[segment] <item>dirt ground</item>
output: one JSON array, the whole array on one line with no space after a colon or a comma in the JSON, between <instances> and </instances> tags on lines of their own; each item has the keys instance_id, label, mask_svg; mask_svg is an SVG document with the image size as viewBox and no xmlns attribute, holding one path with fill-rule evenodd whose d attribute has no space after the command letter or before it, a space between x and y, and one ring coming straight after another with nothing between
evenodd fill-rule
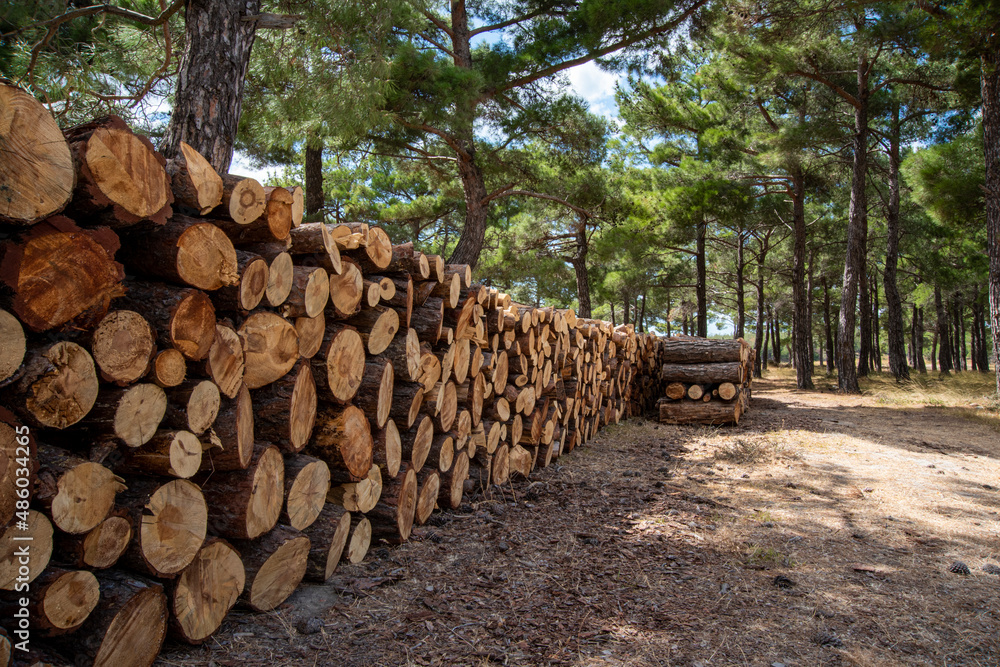
<instances>
[{"instance_id":1,"label":"dirt ground","mask_svg":"<svg viewBox=\"0 0 1000 667\"><path fill-rule=\"evenodd\" d=\"M944 401L925 389L885 390L875 385L862 397L837 395L826 380L816 392L794 392L789 372L780 371L755 384L753 407L737 428L675 427L637 419L606 429L598 438L524 480L467 500L459 510L438 512L401 547L375 546L364 564L341 567L329 585L304 587L271 615L234 610L220 633L201 648L167 644L159 665L686 665L785 665L1000 665L1000 426L972 397L956 395ZM957 560L968 566L969 575L948 571Z\"/></svg>"}]
</instances>

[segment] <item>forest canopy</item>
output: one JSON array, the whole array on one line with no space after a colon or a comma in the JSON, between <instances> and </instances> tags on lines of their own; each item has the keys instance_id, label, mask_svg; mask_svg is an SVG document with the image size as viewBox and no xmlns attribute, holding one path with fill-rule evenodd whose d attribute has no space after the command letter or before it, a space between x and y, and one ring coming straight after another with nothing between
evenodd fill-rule
<instances>
[{"instance_id":1,"label":"forest canopy","mask_svg":"<svg viewBox=\"0 0 1000 667\"><path fill-rule=\"evenodd\" d=\"M0 8L0 74L44 102L63 128L113 112L148 135L168 157L185 140L222 172L229 172L234 150L280 173L280 184L304 184L310 220L368 222L386 227L392 238L475 267L475 280L506 289L523 304L559 306L660 334L744 337L757 348L758 373L770 363L792 363L799 388L809 388L816 372L836 373L841 390L858 392L858 377L885 369L904 382L912 372L997 371L1000 348L1000 151L1000 3L988 0L930 2L637 0L629 2L380 0L369 3L233 0L122 1L99 5L34 0ZM615 113L597 113L570 83L570 74L585 64L614 74Z\"/></svg>"}]
</instances>

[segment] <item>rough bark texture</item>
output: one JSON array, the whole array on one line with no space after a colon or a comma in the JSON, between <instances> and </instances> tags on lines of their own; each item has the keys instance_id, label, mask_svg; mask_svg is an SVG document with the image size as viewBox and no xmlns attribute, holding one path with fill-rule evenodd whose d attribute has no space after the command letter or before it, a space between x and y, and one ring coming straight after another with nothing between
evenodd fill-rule
<instances>
[{"instance_id":1,"label":"rough bark texture","mask_svg":"<svg viewBox=\"0 0 1000 667\"><path fill-rule=\"evenodd\" d=\"M900 138L899 104L894 107L892 128L889 136L890 190L886 219L887 233L885 265L883 273L883 285L887 307L886 318L887 341L890 371L898 381L909 380L909 370L906 359L902 308L902 304L897 283L897 268L899 249L900 218L899 214L900 192L899 176L900 154L899 148Z\"/></svg>"},{"instance_id":2,"label":"rough bark texture","mask_svg":"<svg viewBox=\"0 0 1000 667\"><path fill-rule=\"evenodd\" d=\"M797 334L794 338L794 364L796 372L796 381L798 389L812 389L812 360L809 354L809 341L811 330L808 315L808 296L805 279L806 227L804 206L805 190L804 175L800 168L792 172L793 188L793 264L792 273L794 330Z\"/></svg>"},{"instance_id":3,"label":"rough bark texture","mask_svg":"<svg viewBox=\"0 0 1000 667\"><path fill-rule=\"evenodd\" d=\"M860 393L855 362L855 333L857 300L859 280L863 272L866 204L866 186L868 129L868 57L863 53L858 55L857 77L859 105L855 109L854 122L852 179L849 212L848 233L838 333L837 367L838 371L838 388L847 393Z\"/></svg>"},{"instance_id":4,"label":"rough bark texture","mask_svg":"<svg viewBox=\"0 0 1000 667\"><path fill-rule=\"evenodd\" d=\"M994 39L990 49L982 55L981 64L982 121L984 132L986 174L985 178L986 196L987 242L989 258L989 286L990 324L993 340L993 362L997 373L996 384L997 392L1000 396L1000 40Z\"/></svg>"},{"instance_id":5,"label":"rough bark texture","mask_svg":"<svg viewBox=\"0 0 1000 667\"><path fill-rule=\"evenodd\" d=\"M185 12L185 50L180 63L172 115L161 149L168 157L178 154L181 140L186 142L206 158L219 174L228 173L241 110L244 85L257 23L242 20L259 12L261 0L188 0Z\"/></svg>"}]
</instances>

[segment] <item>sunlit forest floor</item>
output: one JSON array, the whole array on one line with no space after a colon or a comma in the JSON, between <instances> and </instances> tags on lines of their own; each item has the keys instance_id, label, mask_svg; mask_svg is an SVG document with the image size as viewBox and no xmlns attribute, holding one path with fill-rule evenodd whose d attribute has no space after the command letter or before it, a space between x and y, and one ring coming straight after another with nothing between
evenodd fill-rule
<instances>
[{"instance_id":1,"label":"sunlit forest floor","mask_svg":"<svg viewBox=\"0 0 1000 667\"><path fill-rule=\"evenodd\" d=\"M792 371L783 367L755 383L753 407L737 428L675 427L637 419L606 429L599 437L525 480L470 499L457 511L439 512L402 547L376 547L362 565L342 567L329 585L305 587L273 614L233 613L218 636L196 649L169 643L160 661L165 665L700 665L808 666L813 665L1000 665L1000 422L990 398L992 377L969 373L942 380L930 373L903 387L883 378L866 379L864 396L844 396L832 391L836 379L819 374L817 392L795 392ZM957 561L968 566L968 575L949 571Z\"/></svg>"}]
</instances>

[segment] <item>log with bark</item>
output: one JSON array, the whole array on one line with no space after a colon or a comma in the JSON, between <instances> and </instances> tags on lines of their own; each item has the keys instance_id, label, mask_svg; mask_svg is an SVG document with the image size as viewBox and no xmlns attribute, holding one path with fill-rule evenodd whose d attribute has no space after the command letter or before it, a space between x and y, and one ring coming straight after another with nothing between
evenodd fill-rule
<instances>
[{"instance_id":1,"label":"log with bark","mask_svg":"<svg viewBox=\"0 0 1000 667\"><path fill-rule=\"evenodd\" d=\"M166 161L166 172L171 180L172 190L178 204L186 206L196 211L201 215L207 215L222 202L223 188L222 178L205 158L196 150L182 140L179 155Z\"/></svg>"},{"instance_id":2,"label":"log with bark","mask_svg":"<svg viewBox=\"0 0 1000 667\"><path fill-rule=\"evenodd\" d=\"M416 472L411 464L403 463L399 475L383 485L382 497L377 505L366 515L372 522L372 539L385 541L390 544L397 544L409 540L415 515L418 485Z\"/></svg>"},{"instance_id":3,"label":"log with bark","mask_svg":"<svg viewBox=\"0 0 1000 667\"><path fill-rule=\"evenodd\" d=\"M201 489L195 484L185 479L178 479L162 484L156 479L132 478L129 489L120 496L119 505L128 510L135 529L135 537L122 557L130 567L157 577L172 578L190 564L202 546L206 537L209 517L207 504Z\"/></svg>"},{"instance_id":4,"label":"log with bark","mask_svg":"<svg viewBox=\"0 0 1000 667\"><path fill-rule=\"evenodd\" d=\"M216 337L216 313L210 298L203 292L194 289L177 287L161 283L149 283L129 281L127 294L119 303L141 314L150 324L156 332L161 345L174 347L183 354L186 359L195 361L205 359L209 354Z\"/></svg>"},{"instance_id":5,"label":"log with bark","mask_svg":"<svg viewBox=\"0 0 1000 667\"><path fill-rule=\"evenodd\" d=\"M222 399L218 414L212 427L208 434L208 443L215 446L204 452L202 463L202 471L232 471L246 469L249 465L253 454L254 442L254 418L251 394L244 383L234 399Z\"/></svg>"},{"instance_id":6,"label":"log with bark","mask_svg":"<svg viewBox=\"0 0 1000 667\"><path fill-rule=\"evenodd\" d=\"M38 457L40 465L37 477L38 483L33 499L48 512L54 525L64 532L75 534L87 533L107 517L115 502L115 496L125 489L124 480L102 465L78 457L67 451L43 444L38 444Z\"/></svg>"},{"instance_id":7,"label":"log with bark","mask_svg":"<svg viewBox=\"0 0 1000 667\"><path fill-rule=\"evenodd\" d=\"M176 215L164 225L156 229L132 233L124 236L122 249L118 254L127 268L141 275L170 281L204 290L214 290L230 285L236 285L239 280L237 255L231 241L220 228L204 220L180 215Z\"/></svg>"},{"instance_id":8,"label":"log with bark","mask_svg":"<svg viewBox=\"0 0 1000 667\"><path fill-rule=\"evenodd\" d=\"M287 453L299 453L307 444L312 434L317 415L317 394L311 366L304 361L299 363L297 371L290 372L277 380L253 392L254 429L256 437L279 446Z\"/></svg>"},{"instance_id":9,"label":"log with bark","mask_svg":"<svg viewBox=\"0 0 1000 667\"><path fill-rule=\"evenodd\" d=\"M294 326L287 320L274 313L263 311L256 311L245 320L237 332L243 345L245 370L243 381L249 389L256 389L278 380L290 371L299 359L298 334Z\"/></svg>"},{"instance_id":10,"label":"log with bark","mask_svg":"<svg viewBox=\"0 0 1000 667\"><path fill-rule=\"evenodd\" d=\"M304 533L287 526L279 526L258 539L234 542L234 546L239 550L246 570L246 585L243 596L249 607L257 611L270 611L282 603L291 595L302 580L306 572L311 547L310 540Z\"/></svg>"},{"instance_id":11,"label":"log with bark","mask_svg":"<svg viewBox=\"0 0 1000 667\"><path fill-rule=\"evenodd\" d=\"M330 471L333 484L327 496L328 502L337 504L352 512L366 513L372 510L376 505L381 496L383 475L379 466L373 465L365 478L354 482L354 477L345 471L335 469Z\"/></svg>"},{"instance_id":12,"label":"log with bark","mask_svg":"<svg viewBox=\"0 0 1000 667\"><path fill-rule=\"evenodd\" d=\"M682 402L676 403L664 402L659 405L659 418L662 423L683 424L697 423L704 424L738 424L741 414L739 402Z\"/></svg>"},{"instance_id":13,"label":"log with bark","mask_svg":"<svg viewBox=\"0 0 1000 667\"><path fill-rule=\"evenodd\" d=\"M310 549L305 576L307 580L321 583L326 581L331 577L340 561L346 547L351 525L351 513L343 507L334 503L327 503L322 508L315 521L302 531L310 540Z\"/></svg>"},{"instance_id":14,"label":"log with bark","mask_svg":"<svg viewBox=\"0 0 1000 667\"><path fill-rule=\"evenodd\" d=\"M365 370L365 351L362 339L356 330L335 322L329 322L319 354L311 360L320 400L345 403L353 399L361 385Z\"/></svg>"},{"instance_id":15,"label":"log with bark","mask_svg":"<svg viewBox=\"0 0 1000 667\"><path fill-rule=\"evenodd\" d=\"M163 156L156 152L149 138L134 134L118 116L110 116L105 118L71 128L64 133L68 141L77 172L77 181L72 203L75 212L95 217L95 221L113 228L129 227L143 220L149 220L158 225L163 225L173 213L171 206L174 200Z\"/></svg>"},{"instance_id":16,"label":"log with bark","mask_svg":"<svg viewBox=\"0 0 1000 667\"><path fill-rule=\"evenodd\" d=\"M319 411L313 435L306 448L307 452L325 461L332 469L344 469L357 480L365 479L373 464L373 440L369 423L363 412L352 404L341 408L327 405Z\"/></svg>"},{"instance_id":17,"label":"log with bark","mask_svg":"<svg viewBox=\"0 0 1000 667\"><path fill-rule=\"evenodd\" d=\"M257 444L254 448L254 456L251 465L245 470L209 474L203 481L205 499L209 508L209 526L214 534L233 539L253 540L271 530L277 523L283 506L284 478L284 462L279 449L273 445Z\"/></svg>"},{"instance_id":18,"label":"log with bark","mask_svg":"<svg viewBox=\"0 0 1000 667\"><path fill-rule=\"evenodd\" d=\"M134 533L134 526L128 510L124 508L115 508L103 521L90 531L83 535L71 535L63 532L56 536L56 547L59 561L71 567L95 569L104 569L114 566L130 544Z\"/></svg>"},{"instance_id":19,"label":"log with bark","mask_svg":"<svg viewBox=\"0 0 1000 667\"><path fill-rule=\"evenodd\" d=\"M191 562L170 585L170 629L173 636L187 643L194 644L202 643L218 630L226 616L244 590L246 575L240 555L230 544L220 538L209 538L201 548Z\"/></svg>"}]
</instances>

